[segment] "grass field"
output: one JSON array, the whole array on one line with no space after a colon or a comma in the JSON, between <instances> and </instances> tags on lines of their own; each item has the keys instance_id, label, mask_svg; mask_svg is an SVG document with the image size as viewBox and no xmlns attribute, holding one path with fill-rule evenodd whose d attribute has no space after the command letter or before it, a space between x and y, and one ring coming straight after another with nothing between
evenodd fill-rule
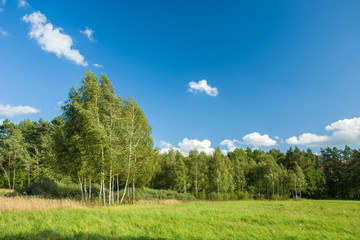
<instances>
[{"instance_id":1,"label":"grass field","mask_svg":"<svg viewBox=\"0 0 360 240\"><path fill-rule=\"evenodd\" d=\"M305 200L300 202L292 201L250 201L216 202L199 202L160 204L153 205L149 204L108 207L101 207L71 206L67 208L41 210L19 211L19 209L8 209L0 214L0 239L138 239L273 239L360 239L360 201L325 201Z\"/></svg>"}]
</instances>

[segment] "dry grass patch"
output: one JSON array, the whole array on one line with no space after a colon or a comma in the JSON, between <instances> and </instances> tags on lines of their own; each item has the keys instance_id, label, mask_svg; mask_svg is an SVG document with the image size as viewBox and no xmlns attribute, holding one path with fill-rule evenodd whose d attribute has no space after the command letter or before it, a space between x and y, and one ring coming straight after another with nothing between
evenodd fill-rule
<instances>
[{"instance_id":1,"label":"dry grass patch","mask_svg":"<svg viewBox=\"0 0 360 240\"><path fill-rule=\"evenodd\" d=\"M32 197L6 197L0 196L0 212L16 211L18 212L32 210L58 209L65 208L79 208L83 206L85 206L84 205L78 202L70 200L59 200L43 199Z\"/></svg>"}]
</instances>

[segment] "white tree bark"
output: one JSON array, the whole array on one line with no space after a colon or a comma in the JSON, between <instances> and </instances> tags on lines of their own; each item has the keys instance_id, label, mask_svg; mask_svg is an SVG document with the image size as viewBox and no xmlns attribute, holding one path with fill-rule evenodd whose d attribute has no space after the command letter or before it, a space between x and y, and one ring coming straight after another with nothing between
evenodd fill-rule
<instances>
[{"instance_id":1,"label":"white tree bark","mask_svg":"<svg viewBox=\"0 0 360 240\"><path fill-rule=\"evenodd\" d=\"M110 167L109 185L109 190L108 197L109 195L108 202L108 206L111 206L111 199L112 185L111 187L112 183L112 170Z\"/></svg>"},{"instance_id":2,"label":"white tree bark","mask_svg":"<svg viewBox=\"0 0 360 240\"><path fill-rule=\"evenodd\" d=\"M84 200L83 188L82 183L80 176L78 176L80 187L81 192L82 200Z\"/></svg>"}]
</instances>

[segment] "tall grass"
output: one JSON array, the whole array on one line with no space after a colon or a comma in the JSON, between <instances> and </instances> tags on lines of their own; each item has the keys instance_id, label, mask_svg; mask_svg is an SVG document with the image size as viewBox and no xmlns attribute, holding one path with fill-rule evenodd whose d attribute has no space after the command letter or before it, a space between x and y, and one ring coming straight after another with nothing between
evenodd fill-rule
<instances>
[{"instance_id":1,"label":"tall grass","mask_svg":"<svg viewBox=\"0 0 360 240\"><path fill-rule=\"evenodd\" d=\"M15 211L20 212L32 210L46 210L50 209L73 208L77 208L83 206L80 202L76 202L71 200L63 199L65 200L60 200L42 199L34 197L6 197L0 196L0 213Z\"/></svg>"},{"instance_id":2,"label":"tall grass","mask_svg":"<svg viewBox=\"0 0 360 240\"><path fill-rule=\"evenodd\" d=\"M187 202L182 204L162 205L131 205L108 207L96 207L66 208L61 209L19 212L7 212L0 214L0 239L271 239L360 239L360 201L324 201L306 200L304 201L242 201L220 202Z\"/></svg>"}]
</instances>

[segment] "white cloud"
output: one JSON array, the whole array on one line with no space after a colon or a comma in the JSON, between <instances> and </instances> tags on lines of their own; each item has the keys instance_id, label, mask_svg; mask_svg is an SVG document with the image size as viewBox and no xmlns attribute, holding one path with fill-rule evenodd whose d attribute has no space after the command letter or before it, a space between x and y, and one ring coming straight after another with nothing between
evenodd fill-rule
<instances>
[{"instance_id":1,"label":"white cloud","mask_svg":"<svg viewBox=\"0 0 360 240\"><path fill-rule=\"evenodd\" d=\"M210 141L206 139L202 141L195 139L191 139L185 138L177 145L180 147L181 151L184 155L188 155L189 151L194 150L198 150L199 152L203 152L207 154L211 154L213 153L215 149L213 148L211 148L211 141Z\"/></svg>"},{"instance_id":2,"label":"white cloud","mask_svg":"<svg viewBox=\"0 0 360 240\"><path fill-rule=\"evenodd\" d=\"M4 31L0 26L0 34L5 37L9 35L8 32Z\"/></svg>"},{"instance_id":3,"label":"white cloud","mask_svg":"<svg viewBox=\"0 0 360 240\"><path fill-rule=\"evenodd\" d=\"M8 105L0 104L0 115L8 117L11 117L17 115L22 115L36 113L40 111L40 110L34 108L29 106L21 106L23 105L16 106L12 106Z\"/></svg>"},{"instance_id":4,"label":"white cloud","mask_svg":"<svg viewBox=\"0 0 360 240\"><path fill-rule=\"evenodd\" d=\"M18 7L20 8L21 7L25 7L29 5L25 0L19 0L18 3Z\"/></svg>"},{"instance_id":5,"label":"white cloud","mask_svg":"<svg viewBox=\"0 0 360 240\"><path fill-rule=\"evenodd\" d=\"M246 135L242 138L243 140L242 144L251 145L256 146L254 147L265 146L272 146L276 145L277 142L269 137L269 135L265 134L266 135L262 135L256 132L254 132Z\"/></svg>"},{"instance_id":6,"label":"white cloud","mask_svg":"<svg viewBox=\"0 0 360 240\"><path fill-rule=\"evenodd\" d=\"M185 138L177 145L180 147L174 147L168 142L160 141L160 146L161 148L160 153L167 153L171 149L177 150L185 156L187 156L191 150L195 150L206 153L207 155L211 155L216 150L211 147L211 141L206 139L202 141L195 139L191 139ZM233 152L237 148L238 148L237 144L248 145L253 145L257 149L261 146L271 146L276 145L277 142L269 137L267 134L261 135L255 131L254 133L248 134L243 137L243 142L235 139L232 140L228 139L221 141L220 145L226 146L227 149L222 149L221 151L225 156L229 152Z\"/></svg>"},{"instance_id":7,"label":"white cloud","mask_svg":"<svg viewBox=\"0 0 360 240\"><path fill-rule=\"evenodd\" d=\"M86 29L82 31L79 32L82 33L86 35L90 41L94 42L95 40L93 36L94 32L93 30L87 27L86 28Z\"/></svg>"},{"instance_id":8,"label":"white cloud","mask_svg":"<svg viewBox=\"0 0 360 240\"><path fill-rule=\"evenodd\" d=\"M168 142L162 141L161 139L160 144L160 146L163 148L168 148L169 149L173 147L172 144L171 144Z\"/></svg>"},{"instance_id":9,"label":"white cloud","mask_svg":"<svg viewBox=\"0 0 360 240\"><path fill-rule=\"evenodd\" d=\"M160 153L165 153L169 151L171 149L177 150L182 154L185 156L189 156L188 155L191 150L196 150L200 152L203 152L208 155L213 153L215 149L211 147L211 143L210 141L206 139L202 141L195 139L191 139L185 138L179 143L178 144L179 148L175 147L174 147L169 143L164 141L160 141L161 148Z\"/></svg>"},{"instance_id":10,"label":"white cloud","mask_svg":"<svg viewBox=\"0 0 360 240\"><path fill-rule=\"evenodd\" d=\"M201 92L206 92L209 96L213 96L214 97L218 95L218 90L216 87L212 87L207 84L207 80L203 79L198 82L195 82L193 81L188 84L189 88L188 89L189 92L197 93L198 91Z\"/></svg>"},{"instance_id":11,"label":"white cloud","mask_svg":"<svg viewBox=\"0 0 360 240\"><path fill-rule=\"evenodd\" d=\"M221 152L225 155L227 155L228 152L232 152L237 148L236 143L240 143L239 141L235 139L231 140L230 139L227 139L223 140L220 144L220 145L224 145L228 148L226 149L222 149Z\"/></svg>"},{"instance_id":12,"label":"white cloud","mask_svg":"<svg viewBox=\"0 0 360 240\"><path fill-rule=\"evenodd\" d=\"M55 53L58 58L63 57L74 62L79 65L86 66L88 65L84 58L79 52L78 50L71 48L73 44L71 37L61 32L63 30L60 28L55 28L51 23L47 23L47 17L39 11L38 12L34 12L30 15L26 15L22 18L25 23L30 23L31 29L28 35L32 38L36 39L40 45L42 50L49 52Z\"/></svg>"},{"instance_id":13,"label":"white cloud","mask_svg":"<svg viewBox=\"0 0 360 240\"><path fill-rule=\"evenodd\" d=\"M323 136L310 133L304 133L298 137L294 136L286 139L286 143L295 145L314 146L330 146L353 145L360 145L360 118L355 118L349 119L340 120L329 125L324 128L328 131L333 131L332 136L324 135Z\"/></svg>"},{"instance_id":14,"label":"white cloud","mask_svg":"<svg viewBox=\"0 0 360 240\"><path fill-rule=\"evenodd\" d=\"M256 132L255 132L248 134L243 137L243 141L241 141L234 139L233 140L227 139L224 140L219 144L227 147L227 149L221 151L224 153L224 154L228 152L232 152L237 148L238 148L237 144L246 145L251 145L255 147L255 149L258 149L258 147L263 146L274 146L278 142L270 138L267 134L263 135L260 134Z\"/></svg>"},{"instance_id":15,"label":"white cloud","mask_svg":"<svg viewBox=\"0 0 360 240\"><path fill-rule=\"evenodd\" d=\"M239 143L239 141L235 139L234 140L227 139L223 140L220 144L221 145L223 145L227 146L227 150L223 151L225 152L230 151L230 152L234 151L237 147L235 144L235 143Z\"/></svg>"},{"instance_id":16,"label":"white cloud","mask_svg":"<svg viewBox=\"0 0 360 240\"><path fill-rule=\"evenodd\" d=\"M0 119L0 125L2 125L5 120L6 119Z\"/></svg>"},{"instance_id":17,"label":"white cloud","mask_svg":"<svg viewBox=\"0 0 360 240\"><path fill-rule=\"evenodd\" d=\"M96 67L99 68L103 68L103 66L99 64L96 63L92 65Z\"/></svg>"},{"instance_id":18,"label":"white cloud","mask_svg":"<svg viewBox=\"0 0 360 240\"><path fill-rule=\"evenodd\" d=\"M298 137L294 136L287 139L286 138L286 143L288 144L299 145L316 146L329 141L331 137L327 136L319 136L315 134L309 133L304 133Z\"/></svg>"},{"instance_id":19,"label":"white cloud","mask_svg":"<svg viewBox=\"0 0 360 240\"><path fill-rule=\"evenodd\" d=\"M171 149L176 150L178 150L180 153L180 149L172 146L173 145L168 142L162 141L160 141L160 148L161 146L160 152L161 154L169 152Z\"/></svg>"}]
</instances>

